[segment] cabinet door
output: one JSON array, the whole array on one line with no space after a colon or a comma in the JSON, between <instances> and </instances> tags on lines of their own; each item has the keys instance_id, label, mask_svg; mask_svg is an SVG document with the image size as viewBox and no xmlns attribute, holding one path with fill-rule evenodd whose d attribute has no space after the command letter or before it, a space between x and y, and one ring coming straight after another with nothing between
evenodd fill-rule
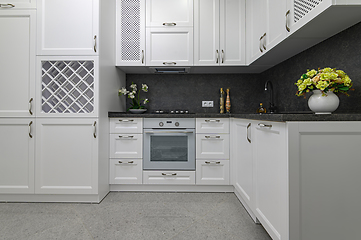
<instances>
[{"instance_id":1,"label":"cabinet door","mask_svg":"<svg viewBox=\"0 0 361 240\"><path fill-rule=\"evenodd\" d=\"M110 158L142 158L143 144L143 135L141 134L110 134Z\"/></svg>"},{"instance_id":2,"label":"cabinet door","mask_svg":"<svg viewBox=\"0 0 361 240\"><path fill-rule=\"evenodd\" d=\"M266 20L267 28L267 34L264 40L265 41L266 49L269 50L278 44L287 37L286 23L286 19L287 5L285 0L268 0L267 3L267 22Z\"/></svg>"},{"instance_id":3,"label":"cabinet door","mask_svg":"<svg viewBox=\"0 0 361 240\"><path fill-rule=\"evenodd\" d=\"M0 46L0 117L29 117L34 114L33 102L35 94L35 50L36 42L35 38L36 22L36 10L0 10L0 25L1 29Z\"/></svg>"},{"instance_id":4,"label":"cabinet door","mask_svg":"<svg viewBox=\"0 0 361 240\"><path fill-rule=\"evenodd\" d=\"M246 20L245 9L245 0L221 0L220 5L220 65L241 65L245 64L245 24Z\"/></svg>"},{"instance_id":5,"label":"cabinet door","mask_svg":"<svg viewBox=\"0 0 361 240\"><path fill-rule=\"evenodd\" d=\"M194 65L203 65L212 66L210 65L218 66L220 62L219 35L219 0L195 0L194 7Z\"/></svg>"},{"instance_id":6,"label":"cabinet door","mask_svg":"<svg viewBox=\"0 0 361 240\"><path fill-rule=\"evenodd\" d=\"M196 159L204 159L221 160L225 160L229 159L229 134L225 134L221 133L219 134L196 134Z\"/></svg>"},{"instance_id":7,"label":"cabinet door","mask_svg":"<svg viewBox=\"0 0 361 240\"><path fill-rule=\"evenodd\" d=\"M241 201L245 206L248 211L251 211L249 215L254 216L254 206L253 179L253 145L252 128L253 122L246 120L234 119L232 123L232 127L231 136L232 140L231 151L232 155L231 156L233 176L233 184L235 188L236 195L241 197Z\"/></svg>"},{"instance_id":8,"label":"cabinet door","mask_svg":"<svg viewBox=\"0 0 361 240\"><path fill-rule=\"evenodd\" d=\"M170 29L160 28L147 28L147 32L146 36L147 40L146 51L146 66L188 66L193 65L193 28L174 28Z\"/></svg>"},{"instance_id":9,"label":"cabinet door","mask_svg":"<svg viewBox=\"0 0 361 240\"><path fill-rule=\"evenodd\" d=\"M99 0L38 0L37 8L38 44L37 55L98 55L99 25Z\"/></svg>"},{"instance_id":10,"label":"cabinet door","mask_svg":"<svg viewBox=\"0 0 361 240\"><path fill-rule=\"evenodd\" d=\"M96 194L98 190L97 188L98 170L97 162L98 154L97 119L44 119L37 119L36 139L35 188L35 193L54 194Z\"/></svg>"},{"instance_id":11,"label":"cabinet door","mask_svg":"<svg viewBox=\"0 0 361 240\"><path fill-rule=\"evenodd\" d=\"M18 119L0 119L0 151L1 155L0 160L0 193L34 193L34 138L35 124L34 119L21 118L23 119L16 118Z\"/></svg>"},{"instance_id":12,"label":"cabinet door","mask_svg":"<svg viewBox=\"0 0 361 240\"><path fill-rule=\"evenodd\" d=\"M288 239L288 172L287 151L285 123L267 122L258 122L254 129L254 174L255 214L256 216L273 239Z\"/></svg>"},{"instance_id":13,"label":"cabinet door","mask_svg":"<svg viewBox=\"0 0 361 240\"><path fill-rule=\"evenodd\" d=\"M143 171L143 184L164 184L179 185L177 184L183 185L187 185L189 184L194 185L195 183L195 172L193 171Z\"/></svg>"},{"instance_id":14,"label":"cabinet door","mask_svg":"<svg viewBox=\"0 0 361 240\"><path fill-rule=\"evenodd\" d=\"M99 84L98 57L86 56L81 57L67 56L43 56L37 58L37 79L36 96L39 96L36 102L37 116L48 117L87 117L91 116L98 117L99 89Z\"/></svg>"},{"instance_id":15,"label":"cabinet door","mask_svg":"<svg viewBox=\"0 0 361 240\"><path fill-rule=\"evenodd\" d=\"M164 28L173 27L193 27L193 0L148 0L146 6L146 27L166 27Z\"/></svg>"},{"instance_id":16,"label":"cabinet door","mask_svg":"<svg viewBox=\"0 0 361 240\"><path fill-rule=\"evenodd\" d=\"M197 160L196 163L196 184L199 185L229 185L230 181L229 182L230 177L229 168L229 160Z\"/></svg>"},{"instance_id":17,"label":"cabinet door","mask_svg":"<svg viewBox=\"0 0 361 240\"><path fill-rule=\"evenodd\" d=\"M110 121L110 133L143 133L143 118L111 118Z\"/></svg>"},{"instance_id":18,"label":"cabinet door","mask_svg":"<svg viewBox=\"0 0 361 240\"><path fill-rule=\"evenodd\" d=\"M230 122L229 118L221 118L217 119L211 118L197 118L196 121L196 133L229 133L229 127Z\"/></svg>"},{"instance_id":19,"label":"cabinet door","mask_svg":"<svg viewBox=\"0 0 361 240\"><path fill-rule=\"evenodd\" d=\"M23 9L32 8L36 8L36 0L10 0L8 1L0 0L0 9Z\"/></svg>"},{"instance_id":20,"label":"cabinet door","mask_svg":"<svg viewBox=\"0 0 361 240\"><path fill-rule=\"evenodd\" d=\"M266 24L266 18L267 0L253 0L251 1L246 1L246 5L247 13L246 19L247 27L246 25L247 33L247 37L246 41L247 49L247 64L250 64L262 55L265 50L263 44L263 39L267 29Z\"/></svg>"},{"instance_id":21,"label":"cabinet door","mask_svg":"<svg viewBox=\"0 0 361 240\"><path fill-rule=\"evenodd\" d=\"M117 0L116 5L116 47L116 66L145 66L145 0Z\"/></svg>"},{"instance_id":22,"label":"cabinet door","mask_svg":"<svg viewBox=\"0 0 361 240\"><path fill-rule=\"evenodd\" d=\"M142 184L142 176L143 172L142 163L142 159L111 159L110 164L110 184Z\"/></svg>"}]
</instances>

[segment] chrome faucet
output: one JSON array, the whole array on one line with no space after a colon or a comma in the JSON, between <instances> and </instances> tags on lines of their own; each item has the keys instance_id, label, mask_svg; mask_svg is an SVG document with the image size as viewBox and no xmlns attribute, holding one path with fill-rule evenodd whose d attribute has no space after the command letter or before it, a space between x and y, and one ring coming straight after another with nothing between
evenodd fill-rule
<instances>
[{"instance_id":1,"label":"chrome faucet","mask_svg":"<svg viewBox=\"0 0 361 240\"><path fill-rule=\"evenodd\" d=\"M276 109L275 105L274 107L273 91L273 86L272 82L268 80L267 82L266 80L265 87L265 91L269 90L268 89L268 85L269 86L270 94L270 102L269 113L275 113Z\"/></svg>"}]
</instances>

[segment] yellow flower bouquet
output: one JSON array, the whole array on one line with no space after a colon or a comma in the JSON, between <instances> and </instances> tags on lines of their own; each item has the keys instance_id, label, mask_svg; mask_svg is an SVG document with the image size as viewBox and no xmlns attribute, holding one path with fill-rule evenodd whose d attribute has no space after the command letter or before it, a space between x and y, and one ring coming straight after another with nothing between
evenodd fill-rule
<instances>
[{"instance_id":1,"label":"yellow flower bouquet","mask_svg":"<svg viewBox=\"0 0 361 240\"><path fill-rule=\"evenodd\" d=\"M295 84L298 88L296 95L299 96L304 96L308 92L315 90L320 90L324 93L331 91L335 93L341 93L350 96L346 91L350 90L353 84L349 77L344 71L340 70L336 70L336 68L331 68L327 67L322 69L314 70L307 70Z\"/></svg>"}]
</instances>

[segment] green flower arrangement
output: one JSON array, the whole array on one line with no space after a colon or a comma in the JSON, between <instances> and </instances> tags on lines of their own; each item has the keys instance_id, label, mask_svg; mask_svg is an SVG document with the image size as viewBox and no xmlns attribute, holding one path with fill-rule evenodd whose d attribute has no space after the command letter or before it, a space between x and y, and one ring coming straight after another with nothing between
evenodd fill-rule
<instances>
[{"instance_id":1,"label":"green flower arrangement","mask_svg":"<svg viewBox=\"0 0 361 240\"><path fill-rule=\"evenodd\" d=\"M148 92L148 87L146 84L142 84L142 85L141 89L138 90L138 94L137 91L137 86L136 84L132 82L131 86L130 84L131 91L129 91L124 87L122 87L119 91L118 95L128 95L128 98L132 99L131 107L127 110L132 109L144 109L145 107L140 105L143 103L144 105L150 101L147 99L140 99L140 92L141 90L144 92Z\"/></svg>"},{"instance_id":2,"label":"green flower arrangement","mask_svg":"<svg viewBox=\"0 0 361 240\"><path fill-rule=\"evenodd\" d=\"M336 68L331 68L327 67L322 69L314 70L307 70L295 84L298 88L296 95L299 96L305 96L306 93L315 90L321 90L323 94L329 91L336 93L341 93L348 96L350 95L346 92L350 90L353 84L349 77L344 71L340 70L336 70Z\"/></svg>"}]
</instances>

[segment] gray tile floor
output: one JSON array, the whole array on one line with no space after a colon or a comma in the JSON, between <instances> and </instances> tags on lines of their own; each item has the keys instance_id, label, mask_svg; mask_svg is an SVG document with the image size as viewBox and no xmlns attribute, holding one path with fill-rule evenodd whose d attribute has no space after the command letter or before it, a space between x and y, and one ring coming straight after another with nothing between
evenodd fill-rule
<instances>
[{"instance_id":1,"label":"gray tile floor","mask_svg":"<svg viewBox=\"0 0 361 240\"><path fill-rule=\"evenodd\" d=\"M0 240L6 240L29 240L54 239L69 240L112 239L141 240L146 239L157 240L170 239L174 240L187 239L213 239L258 240L271 239L261 225L255 224L251 219L233 193L148 193L112 192L99 204L59 203L0 203Z\"/></svg>"}]
</instances>

